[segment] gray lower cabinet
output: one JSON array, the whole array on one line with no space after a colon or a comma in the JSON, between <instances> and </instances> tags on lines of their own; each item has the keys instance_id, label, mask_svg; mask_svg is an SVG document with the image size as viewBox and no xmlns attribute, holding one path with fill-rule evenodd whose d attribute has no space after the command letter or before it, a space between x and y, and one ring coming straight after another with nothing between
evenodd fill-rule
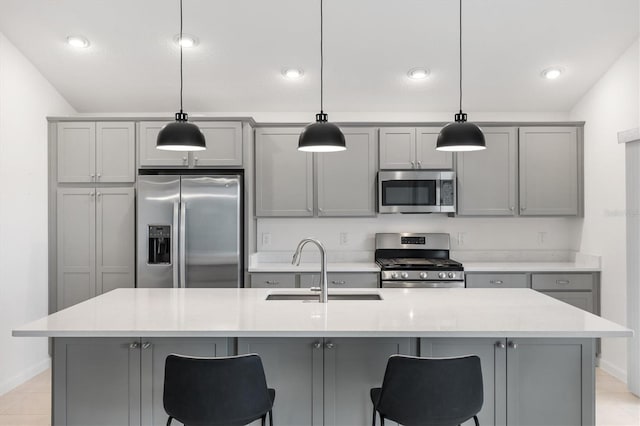
<instances>
[{"instance_id":1,"label":"gray lower cabinet","mask_svg":"<svg viewBox=\"0 0 640 426\"><path fill-rule=\"evenodd\" d=\"M497 128L490 127L482 129L486 140L487 150L472 152L459 152L456 157L457 185L458 202L457 207L457 214L461 216L512 216L517 214L517 202L518 180L517 166L518 160L517 152L518 144L516 128Z\"/></svg>"},{"instance_id":2,"label":"gray lower cabinet","mask_svg":"<svg viewBox=\"0 0 640 426\"><path fill-rule=\"evenodd\" d=\"M519 131L520 215L553 216L574 216L580 213L581 164L580 160L581 152L576 127L521 127Z\"/></svg>"},{"instance_id":3,"label":"gray lower cabinet","mask_svg":"<svg viewBox=\"0 0 640 426\"><path fill-rule=\"evenodd\" d=\"M529 286L528 277L526 273L466 273L465 277L466 287L469 288L528 288Z\"/></svg>"},{"instance_id":4,"label":"gray lower cabinet","mask_svg":"<svg viewBox=\"0 0 640 426\"><path fill-rule=\"evenodd\" d=\"M55 338L54 343L53 404L53 424L73 426L110 426L165 425L167 417L162 402L164 371L164 361L167 355L173 353L197 356L228 356L227 338L196 338L182 339L160 338L148 339L126 338Z\"/></svg>"},{"instance_id":5,"label":"gray lower cabinet","mask_svg":"<svg viewBox=\"0 0 640 426\"><path fill-rule=\"evenodd\" d=\"M590 273L565 273L561 274L553 273L534 273L532 276L532 288L545 294L591 313L599 314L598 301L599 290L598 285L598 275Z\"/></svg>"},{"instance_id":6,"label":"gray lower cabinet","mask_svg":"<svg viewBox=\"0 0 640 426\"><path fill-rule=\"evenodd\" d=\"M250 273L250 284L251 288L296 288L296 274L290 273Z\"/></svg>"},{"instance_id":7,"label":"gray lower cabinet","mask_svg":"<svg viewBox=\"0 0 640 426\"><path fill-rule=\"evenodd\" d=\"M313 216L313 153L298 151L297 146L301 128L262 128L256 130L255 150L256 186L255 194L256 198L255 215L259 217L278 216Z\"/></svg>"},{"instance_id":8,"label":"gray lower cabinet","mask_svg":"<svg viewBox=\"0 0 640 426\"><path fill-rule=\"evenodd\" d=\"M475 354L481 358L484 386L484 404L479 416L480 424L495 425L526 426L595 425L594 343L589 339L547 339L420 339L420 355L442 357Z\"/></svg>"},{"instance_id":9,"label":"gray lower cabinet","mask_svg":"<svg viewBox=\"0 0 640 426\"><path fill-rule=\"evenodd\" d=\"M134 265L135 228L134 189L129 187L120 188L59 188L57 192L57 224L56 228L57 248L57 275L56 279L57 295L57 310L62 309L116 288L135 286Z\"/></svg>"},{"instance_id":10,"label":"gray lower cabinet","mask_svg":"<svg viewBox=\"0 0 640 426\"><path fill-rule=\"evenodd\" d=\"M369 397L369 388L381 386L388 356L399 353L410 354L410 338L340 338L334 339L284 338L267 339L263 338L239 338L238 343L238 353L256 353L260 355L264 365L268 386L276 388L276 401L274 407L275 424L286 426L322 425L329 426L360 425L371 424L372 407Z\"/></svg>"},{"instance_id":11,"label":"gray lower cabinet","mask_svg":"<svg viewBox=\"0 0 640 426\"><path fill-rule=\"evenodd\" d=\"M375 128L342 128L346 141L347 151L327 153L319 153L315 155L317 176L316 182L317 208L317 216L375 216L376 208L375 202L376 198L377 151L378 149Z\"/></svg>"},{"instance_id":12,"label":"gray lower cabinet","mask_svg":"<svg viewBox=\"0 0 640 426\"><path fill-rule=\"evenodd\" d=\"M482 409L478 416L481 425L492 425L497 426L506 424L506 355L506 339L471 338L467 339L437 338L424 339L420 340L420 356L427 357L444 357L461 356L471 354L480 356L483 379L483 391L484 401ZM464 425L472 425L474 421L467 421Z\"/></svg>"},{"instance_id":13,"label":"gray lower cabinet","mask_svg":"<svg viewBox=\"0 0 640 426\"><path fill-rule=\"evenodd\" d=\"M375 273L332 273L327 273L328 285L329 288L375 288L379 287L379 274ZM320 274L304 273L300 275L300 287L303 288L318 287L320 280Z\"/></svg>"}]
</instances>

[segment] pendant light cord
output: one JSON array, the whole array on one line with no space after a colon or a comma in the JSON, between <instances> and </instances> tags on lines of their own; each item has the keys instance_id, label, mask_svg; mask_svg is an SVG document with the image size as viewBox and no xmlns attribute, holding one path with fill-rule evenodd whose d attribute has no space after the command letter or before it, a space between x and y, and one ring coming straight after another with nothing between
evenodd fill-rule
<instances>
[{"instance_id":1,"label":"pendant light cord","mask_svg":"<svg viewBox=\"0 0 640 426\"><path fill-rule=\"evenodd\" d=\"M323 114L323 68L324 64L323 53L323 0L320 0L320 27L321 25L320 32L320 53L321 65L320 69L321 79L321 114Z\"/></svg>"},{"instance_id":2,"label":"pendant light cord","mask_svg":"<svg viewBox=\"0 0 640 426\"><path fill-rule=\"evenodd\" d=\"M179 37L180 57L180 113L183 114L183 44L182 46L183 40L183 0L180 0L180 33Z\"/></svg>"},{"instance_id":3,"label":"pendant light cord","mask_svg":"<svg viewBox=\"0 0 640 426\"><path fill-rule=\"evenodd\" d=\"M460 0L459 3L459 106L460 114L462 114L462 90L463 92L462 83L463 79L462 48L462 0Z\"/></svg>"}]
</instances>

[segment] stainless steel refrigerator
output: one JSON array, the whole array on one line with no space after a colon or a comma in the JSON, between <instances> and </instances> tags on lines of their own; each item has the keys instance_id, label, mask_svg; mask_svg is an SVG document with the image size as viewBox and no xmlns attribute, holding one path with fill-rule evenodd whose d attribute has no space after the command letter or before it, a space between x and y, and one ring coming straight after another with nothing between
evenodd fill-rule
<instances>
[{"instance_id":1,"label":"stainless steel refrigerator","mask_svg":"<svg viewBox=\"0 0 640 426\"><path fill-rule=\"evenodd\" d=\"M197 288L208 287L218 288L242 286L242 174L209 174L205 175L163 174L145 171L138 180L137 225L137 287L177 287Z\"/></svg>"}]
</instances>

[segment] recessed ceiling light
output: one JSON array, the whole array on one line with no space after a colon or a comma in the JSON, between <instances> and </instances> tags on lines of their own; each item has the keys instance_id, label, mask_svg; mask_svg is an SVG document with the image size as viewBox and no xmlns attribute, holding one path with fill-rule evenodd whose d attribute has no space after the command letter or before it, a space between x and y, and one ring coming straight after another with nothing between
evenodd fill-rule
<instances>
[{"instance_id":1,"label":"recessed ceiling light","mask_svg":"<svg viewBox=\"0 0 640 426\"><path fill-rule=\"evenodd\" d=\"M294 68L284 68L282 72L283 77L290 80L295 80L300 79L304 75L304 71L302 69Z\"/></svg>"},{"instance_id":2,"label":"recessed ceiling light","mask_svg":"<svg viewBox=\"0 0 640 426\"><path fill-rule=\"evenodd\" d=\"M67 39L67 44L73 47L78 48L86 48L90 45L89 40L84 37L80 36L68 36Z\"/></svg>"},{"instance_id":3,"label":"recessed ceiling light","mask_svg":"<svg viewBox=\"0 0 640 426\"><path fill-rule=\"evenodd\" d=\"M174 38L174 43L179 46L181 45L184 48L191 48L196 47L199 43L199 42L198 38L194 36L189 34L183 33L182 35L182 39L180 38L180 34L177 34Z\"/></svg>"},{"instance_id":4,"label":"recessed ceiling light","mask_svg":"<svg viewBox=\"0 0 640 426\"><path fill-rule=\"evenodd\" d=\"M417 80L425 79L429 76L430 72L428 69L424 68L413 68L407 72L407 75L410 79Z\"/></svg>"},{"instance_id":5,"label":"recessed ceiling light","mask_svg":"<svg viewBox=\"0 0 640 426\"><path fill-rule=\"evenodd\" d=\"M549 68L542 71L542 76L547 79L551 80L556 79L562 74L562 69L555 67L551 68Z\"/></svg>"}]
</instances>

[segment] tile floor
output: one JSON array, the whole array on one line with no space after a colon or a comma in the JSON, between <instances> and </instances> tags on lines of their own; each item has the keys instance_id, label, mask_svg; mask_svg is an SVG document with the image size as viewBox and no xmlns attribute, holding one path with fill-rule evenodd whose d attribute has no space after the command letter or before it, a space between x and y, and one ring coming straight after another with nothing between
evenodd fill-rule
<instances>
[{"instance_id":1,"label":"tile floor","mask_svg":"<svg viewBox=\"0 0 640 426\"><path fill-rule=\"evenodd\" d=\"M0 426L35 426L50 425L51 396L50 391L51 375L49 369L34 378L8 393L0 397ZM629 393L623 383L601 370L597 368L596 381L596 426L640 426L640 399Z\"/></svg>"}]
</instances>

